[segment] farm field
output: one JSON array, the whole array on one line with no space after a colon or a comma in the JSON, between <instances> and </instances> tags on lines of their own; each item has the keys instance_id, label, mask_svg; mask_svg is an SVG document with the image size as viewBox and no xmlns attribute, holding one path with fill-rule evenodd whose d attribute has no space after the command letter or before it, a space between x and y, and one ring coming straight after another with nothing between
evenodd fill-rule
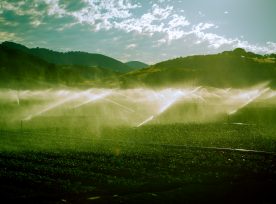
<instances>
[{"instance_id":1,"label":"farm field","mask_svg":"<svg viewBox=\"0 0 276 204\"><path fill-rule=\"evenodd\" d=\"M275 199L275 155L221 150L209 150L184 148L154 147L147 148L143 147L143 151L137 152L122 145L105 145L105 150L89 151L34 151L12 152L1 152L1 199L13 202L40 203L105 203L109 202L116 203L166 203L170 202L179 203L188 202L199 203L203 202L222 203L242 203L246 202L257 203L273 203Z\"/></svg>"},{"instance_id":2,"label":"farm field","mask_svg":"<svg viewBox=\"0 0 276 204\"><path fill-rule=\"evenodd\" d=\"M54 95L61 92L45 92L27 95L25 91L15 96L10 92L1 103L0 152L0 177L1 199L13 202L40 203L151 203L200 203L204 202L219 203L274 203L276 199L274 190L276 186L276 140L274 96L270 93L256 95L251 91L237 103L229 104L223 101L232 101L224 95L219 98L212 95L212 91L190 89L187 93L198 93L185 101L181 97L170 103L163 103L163 97L177 96L180 90L160 91L161 97L144 104L143 109L139 108L140 102L133 102L129 91L127 97L120 98L114 94L108 95L105 101L87 102L83 107L79 107L86 99L65 100L72 94L64 95L61 100ZM104 96L105 90L98 91L92 99L98 96ZM130 110L142 112L146 117L138 116ZM232 91L240 97L243 92ZM233 110L237 110L231 114L226 113ZM154 110L155 106L163 111ZM49 97L40 97L47 93ZM145 93L140 92L140 98ZM129 119L126 123L125 115Z\"/></svg>"}]
</instances>

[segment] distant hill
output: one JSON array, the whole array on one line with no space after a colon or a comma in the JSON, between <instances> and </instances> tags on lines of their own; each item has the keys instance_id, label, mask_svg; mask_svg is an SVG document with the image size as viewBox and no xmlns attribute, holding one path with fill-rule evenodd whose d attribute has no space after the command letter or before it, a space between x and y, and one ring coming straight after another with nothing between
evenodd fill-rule
<instances>
[{"instance_id":1,"label":"distant hill","mask_svg":"<svg viewBox=\"0 0 276 204\"><path fill-rule=\"evenodd\" d=\"M199 85L219 87L245 87L265 81L270 81L271 86L276 87L276 60L273 54L264 56L245 51L244 49L238 48L232 51L226 51L220 54L208 55L201 55L178 58L158 63L147 68L124 74L120 79L122 87L145 86L158 87L162 86L185 85Z\"/></svg>"},{"instance_id":2,"label":"distant hill","mask_svg":"<svg viewBox=\"0 0 276 204\"><path fill-rule=\"evenodd\" d=\"M22 84L22 86L28 84L37 84L41 82L46 82L54 83L58 81L58 75L57 66L49 63L43 60L19 50L15 50L1 45L0 48L0 82L1 86L12 86L12 84Z\"/></svg>"},{"instance_id":3,"label":"distant hill","mask_svg":"<svg viewBox=\"0 0 276 204\"><path fill-rule=\"evenodd\" d=\"M22 45L8 42L0 43L0 87L40 87L61 85L78 86L97 86L120 87L125 88L141 86L156 87L167 87L183 85L194 86L233 87L244 87L254 85L261 82L270 81L270 86L276 88L276 54L265 55L261 55L250 52L246 52L244 49L238 48L232 51L226 51L218 54L208 55L200 55L184 57L169 60L141 69L146 64L136 61L125 64L109 57L103 55L80 52L69 52L65 53L57 52L41 48L34 48L30 49ZM132 72L121 72L123 70Z\"/></svg>"},{"instance_id":4,"label":"distant hill","mask_svg":"<svg viewBox=\"0 0 276 204\"><path fill-rule=\"evenodd\" d=\"M4 42L3 41L2 46L13 49L22 51L26 53L30 54L46 61L47 62L59 65L77 65L90 67L94 67L103 68L118 72L126 72L131 71L134 69L129 67L125 64L117 60L107 56L99 54L93 54L85 52L66 52L66 53L54 51L43 48L28 48L22 45L16 43L10 42Z\"/></svg>"},{"instance_id":5,"label":"distant hill","mask_svg":"<svg viewBox=\"0 0 276 204\"><path fill-rule=\"evenodd\" d=\"M138 69L147 68L149 65L139 61L132 61L124 63L129 67L134 69L134 70Z\"/></svg>"},{"instance_id":6,"label":"distant hill","mask_svg":"<svg viewBox=\"0 0 276 204\"><path fill-rule=\"evenodd\" d=\"M115 80L119 74L118 73L108 69L96 67L89 67L78 65L60 65L48 62L25 51L24 52L25 47L23 46L16 49L2 44L0 46L0 87L16 87L21 88L28 87L28 88L32 87L36 88L41 87L57 85L85 85L86 83L92 85L96 83L101 83L106 80Z\"/></svg>"}]
</instances>

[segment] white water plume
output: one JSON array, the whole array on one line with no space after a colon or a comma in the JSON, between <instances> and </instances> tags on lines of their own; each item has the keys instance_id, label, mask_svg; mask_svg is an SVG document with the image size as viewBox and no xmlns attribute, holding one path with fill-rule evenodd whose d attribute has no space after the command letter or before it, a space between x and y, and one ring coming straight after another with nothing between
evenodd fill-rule
<instances>
[{"instance_id":1,"label":"white water plume","mask_svg":"<svg viewBox=\"0 0 276 204\"><path fill-rule=\"evenodd\" d=\"M39 111L32 114L31 114L22 120L30 120L35 117L45 113L64 104L70 101L74 100L78 98L82 95L87 93L88 92L90 91L88 90L86 91L85 91L78 93L73 93L67 97L57 101L57 102L51 104L41 110L39 110ZM68 94L69 93L65 94L68 95Z\"/></svg>"},{"instance_id":2,"label":"white water plume","mask_svg":"<svg viewBox=\"0 0 276 204\"><path fill-rule=\"evenodd\" d=\"M125 110L129 111L130 112L135 112L133 109L129 108L128 107L121 104L117 102L110 99L105 98L102 100L104 100L111 103L116 105L124 109Z\"/></svg>"},{"instance_id":3,"label":"white water plume","mask_svg":"<svg viewBox=\"0 0 276 204\"><path fill-rule=\"evenodd\" d=\"M137 127L139 127L151 121L155 118L157 117L168 109L179 100L184 97L186 97L198 91L201 87L197 87L191 91L183 90L178 90L168 89L164 90L159 93L156 93L156 94L159 98L160 102L158 112L153 115L152 115L137 125Z\"/></svg>"},{"instance_id":4,"label":"white water plume","mask_svg":"<svg viewBox=\"0 0 276 204\"><path fill-rule=\"evenodd\" d=\"M236 99L237 101L241 101L241 105L240 103L239 106L233 110L227 113L230 115L234 114L239 110L243 108L249 104L253 102L261 96L268 91L269 91L269 88L265 88L260 90L255 90L239 94Z\"/></svg>"},{"instance_id":5,"label":"white water plume","mask_svg":"<svg viewBox=\"0 0 276 204\"><path fill-rule=\"evenodd\" d=\"M137 127L139 127L149 122L154 119L154 116L153 115L151 116L137 125Z\"/></svg>"},{"instance_id":6,"label":"white water plume","mask_svg":"<svg viewBox=\"0 0 276 204\"><path fill-rule=\"evenodd\" d=\"M154 121L162 123L179 122L185 122L210 121L226 114L232 115L247 106L254 104L265 103L272 107L275 105L275 91L263 84L252 87L241 89L228 88L226 89L200 87L170 88L162 89L158 90L142 88L130 89L115 89L93 88L85 90L69 89L28 90L12 90L6 89L0 90L0 103L2 107L1 112L2 118L5 117L7 121L11 119L18 120L22 118L29 121L38 116L44 115L48 117L57 116L62 118L65 114L68 119L76 117L84 117L89 118L93 121L92 124L104 124L108 122L110 124L121 124L139 127ZM19 106L14 106L15 101Z\"/></svg>"},{"instance_id":7,"label":"white water plume","mask_svg":"<svg viewBox=\"0 0 276 204\"><path fill-rule=\"evenodd\" d=\"M73 108L78 108L85 105L98 100L102 99L106 97L112 93L112 91L108 90L109 91L105 91L102 93L96 94L92 93L88 93L88 96L85 96L89 99L83 101L79 104L74 106Z\"/></svg>"}]
</instances>

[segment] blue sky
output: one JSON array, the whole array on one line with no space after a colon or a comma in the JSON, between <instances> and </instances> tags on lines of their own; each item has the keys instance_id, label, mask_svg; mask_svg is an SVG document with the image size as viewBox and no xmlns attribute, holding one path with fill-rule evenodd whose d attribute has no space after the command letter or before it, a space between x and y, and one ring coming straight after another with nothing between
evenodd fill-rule
<instances>
[{"instance_id":1,"label":"blue sky","mask_svg":"<svg viewBox=\"0 0 276 204\"><path fill-rule=\"evenodd\" d=\"M60 51L78 50L94 53L101 53L123 61L138 60L148 63L154 63L164 60L181 56L216 53L238 47L258 53L276 53L276 11L276 0L270 0L151 0L81 0L77 1L67 0L0 0L0 41L12 41L24 44L29 47L43 47Z\"/></svg>"}]
</instances>

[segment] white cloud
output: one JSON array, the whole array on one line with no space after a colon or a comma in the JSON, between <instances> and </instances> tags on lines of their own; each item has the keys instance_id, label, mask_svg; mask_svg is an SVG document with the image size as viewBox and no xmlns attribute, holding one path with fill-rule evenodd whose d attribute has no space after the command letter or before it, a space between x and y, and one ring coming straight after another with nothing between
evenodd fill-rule
<instances>
[{"instance_id":1,"label":"white cloud","mask_svg":"<svg viewBox=\"0 0 276 204\"><path fill-rule=\"evenodd\" d=\"M61 17L65 16L67 12L66 11L65 9L60 6L59 1L60 0L44 0L44 1L48 6L47 11L49 16L50 15L55 15L59 17Z\"/></svg>"},{"instance_id":2,"label":"white cloud","mask_svg":"<svg viewBox=\"0 0 276 204\"><path fill-rule=\"evenodd\" d=\"M215 29L219 27L212 23L202 22L194 25L184 16L183 9L178 13L174 7L166 4L168 1L159 0L152 3L147 11L141 14L139 9L141 4L131 0L80 0L85 5L78 10L70 11L66 10L66 4L61 4L59 0L43 0L21 1L1 1L0 8L0 13L7 10L11 11L20 16L27 15L30 20L29 24L33 27L37 27L44 23L43 20L46 15L56 18L63 18L72 19L72 21L58 28L58 32L72 27L77 24L84 24L89 26L95 31L114 29L128 33L132 33L147 36L153 36L149 41L153 42L153 47L159 47L163 45L169 46L174 41L184 43L185 39L190 45L208 46L206 47L211 50L241 47L254 52L263 53L267 53L276 52L276 43L272 42L268 42L264 45L254 45L240 38L231 38L216 34ZM0 39L13 40L20 39L13 33L1 32ZM8 26L14 26L19 24L10 22L0 17L0 24ZM126 46L125 49L132 49L136 47L137 43L133 43ZM40 4L46 6L45 10L38 9ZM201 17L205 16L200 10L198 13ZM224 11L224 14L229 14L229 11Z\"/></svg>"},{"instance_id":3,"label":"white cloud","mask_svg":"<svg viewBox=\"0 0 276 204\"><path fill-rule=\"evenodd\" d=\"M41 25L42 23L40 20L36 19L35 19L29 23L34 27L37 27Z\"/></svg>"},{"instance_id":4,"label":"white cloud","mask_svg":"<svg viewBox=\"0 0 276 204\"><path fill-rule=\"evenodd\" d=\"M0 11L10 11L14 12L17 15L22 16L26 15L33 16L42 16L44 15L44 11L40 11L36 9L36 7L29 6L28 3L30 2L26 1L1 1L0 7ZM37 2L39 0L34 0L34 2Z\"/></svg>"},{"instance_id":5,"label":"white cloud","mask_svg":"<svg viewBox=\"0 0 276 204\"><path fill-rule=\"evenodd\" d=\"M276 43L274 42L270 42L270 41L266 43L267 45L268 46L273 49L276 50Z\"/></svg>"},{"instance_id":6,"label":"white cloud","mask_svg":"<svg viewBox=\"0 0 276 204\"><path fill-rule=\"evenodd\" d=\"M192 30L188 33L191 35L197 36L196 37L196 39L195 44L199 44L205 42L207 42L209 47L212 48L218 49L219 48L223 45L229 45L233 43L234 42L232 39L228 39L224 37L213 33L208 32L204 32L207 30L211 28L216 28L216 26L212 23L200 23L197 25L193 26Z\"/></svg>"},{"instance_id":7,"label":"white cloud","mask_svg":"<svg viewBox=\"0 0 276 204\"><path fill-rule=\"evenodd\" d=\"M242 40L238 38L229 38L210 32L206 32L208 29L213 28L217 28L217 26L211 23L200 23L197 25L193 26L192 30L186 33L186 34L191 35L195 37L194 42L195 44L199 44L206 43L208 47L214 49L218 49L222 47L227 47L228 49L232 49L240 47L246 49L247 51L251 51L257 53L275 53L276 51L276 43L272 42L267 42L266 45L261 46L259 45L250 44L248 41Z\"/></svg>"},{"instance_id":8,"label":"white cloud","mask_svg":"<svg viewBox=\"0 0 276 204\"><path fill-rule=\"evenodd\" d=\"M14 33L7 32L3 31L0 31L0 40L1 42L6 41L14 41L18 42L22 41L22 39Z\"/></svg>"},{"instance_id":9,"label":"white cloud","mask_svg":"<svg viewBox=\"0 0 276 204\"><path fill-rule=\"evenodd\" d=\"M182 38L186 33L182 30L178 29L172 30L169 29L167 32L167 39L166 37L167 41L165 42L169 43L173 40L176 40Z\"/></svg>"},{"instance_id":10,"label":"white cloud","mask_svg":"<svg viewBox=\"0 0 276 204\"><path fill-rule=\"evenodd\" d=\"M37 0L33 0L33 4L31 4L29 5L30 2L26 1L17 1L9 2L5 1L1 2L0 9L0 13L4 11L11 11L15 13L16 15L21 16L28 16L30 19L29 24L33 27L37 27L42 24L42 19L45 15L45 12L37 9L37 2L41 3L41 0L40 2ZM12 26L16 26L20 23L17 22L15 22L7 21L3 22L3 18L1 21L5 24L4 25Z\"/></svg>"},{"instance_id":11,"label":"white cloud","mask_svg":"<svg viewBox=\"0 0 276 204\"><path fill-rule=\"evenodd\" d=\"M86 5L85 7L77 11L71 12L66 11L65 15L70 16L74 18L76 22L83 24L88 24L92 26L95 31L104 30L108 30L113 29L115 25L114 22L119 21L123 19L130 18L132 15L131 10L139 7L139 4L133 4L128 0L103 0L99 1L83 0L83 2L87 4ZM63 10L57 9L56 13L59 14L63 14Z\"/></svg>"},{"instance_id":12,"label":"white cloud","mask_svg":"<svg viewBox=\"0 0 276 204\"><path fill-rule=\"evenodd\" d=\"M135 43L131 44L130 44L126 46L126 49L133 49L137 47L137 44L133 44Z\"/></svg>"},{"instance_id":13,"label":"white cloud","mask_svg":"<svg viewBox=\"0 0 276 204\"><path fill-rule=\"evenodd\" d=\"M161 39L160 39L156 41L158 43L154 46L156 47L159 47L167 42L167 40L163 38Z\"/></svg>"},{"instance_id":14,"label":"white cloud","mask_svg":"<svg viewBox=\"0 0 276 204\"><path fill-rule=\"evenodd\" d=\"M59 0L43 0L47 5L47 15L53 16L61 18L65 16L73 17L76 23L87 24L91 25L95 31L115 29L121 30L127 32L135 32L144 35L152 36L157 33L165 34L166 36L167 42L183 37L184 33L182 28L190 25L190 22L183 16L173 13L173 6L166 6L162 7L157 4L153 4L148 12L137 17L132 14L132 10L140 7L140 5L133 3L129 0L103 0L99 1L81 0L87 5L80 10L71 12L66 10L59 4ZM68 24L59 29L60 31L71 27L72 23ZM39 26L39 21L33 21L32 26Z\"/></svg>"},{"instance_id":15,"label":"white cloud","mask_svg":"<svg viewBox=\"0 0 276 204\"><path fill-rule=\"evenodd\" d=\"M197 25L193 26L193 30L196 32L200 32L211 28L214 27L215 27L215 25L211 23L200 23Z\"/></svg>"},{"instance_id":16,"label":"white cloud","mask_svg":"<svg viewBox=\"0 0 276 204\"><path fill-rule=\"evenodd\" d=\"M119 22L114 22L114 27L118 29L123 30L127 32L137 32L141 34L147 34L151 36L155 33L160 33L165 31L165 23L162 21L168 19L171 15L173 8L168 6L166 8L162 8L155 4L154 4L149 12L144 14L139 18L129 18Z\"/></svg>"},{"instance_id":17,"label":"white cloud","mask_svg":"<svg viewBox=\"0 0 276 204\"><path fill-rule=\"evenodd\" d=\"M251 51L257 53L269 54L270 53L276 53L276 43L272 42L266 42L266 44L262 46L260 45L255 45L251 44L247 41L243 41L237 40L237 42L232 46L235 47L240 47L245 49L249 51Z\"/></svg>"},{"instance_id":18,"label":"white cloud","mask_svg":"<svg viewBox=\"0 0 276 204\"><path fill-rule=\"evenodd\" d=\"M184 27L190 25L190 23L185 17L174 14L172 18L173 19L169 21L168 25L170 28L174 28L183 26Z\"/></svg>"},{"instance_id":19,"label":"white cloud","mask_svg":"<svg viewBox=\"0 0 276 204\"><path fill-rule=\"evenodd\" d=\"M171 14L173 9L173 6L166 6L166 8L163 8L156 4L155 3L152 7L152 15L159 20L163 20L168 18Z\"/></svg>"},{"instance_id":20,"label":"white cloud","mask_svg":"<svg viewBox=\"0 0 276 204\"><path fill-rule=\"evenodd\" d=\"M183 28L191 24L184 16L182 16L173 13L173 7L169 6L162 8L155 4L154 4L149 12L144 14L139 18L133 18L127 19L123 21L115 23L115 28L129 32L137 32L141 34L148 35L152 36L157 33L161 34L165 34L165 40L158 41L158 44L164 43L168 43L172 40L178 39L184 36L185 32L184 33Z\"/></svg>"}]
</instances>

